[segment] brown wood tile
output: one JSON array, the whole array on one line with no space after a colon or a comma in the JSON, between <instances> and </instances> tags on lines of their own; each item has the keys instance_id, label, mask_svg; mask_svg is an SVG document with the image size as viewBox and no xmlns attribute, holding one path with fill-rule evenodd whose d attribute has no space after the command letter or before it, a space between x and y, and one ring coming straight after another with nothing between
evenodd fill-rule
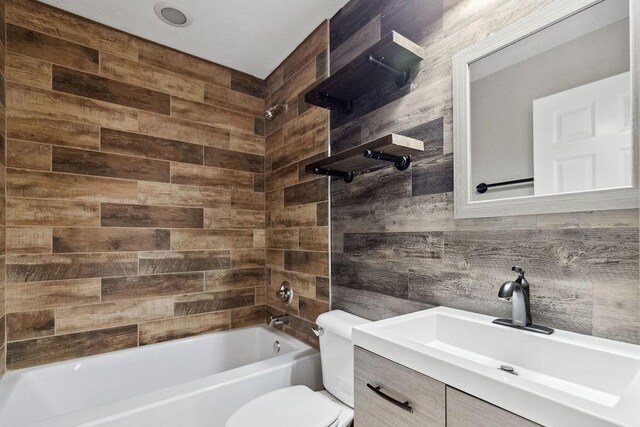
<instances>
[{"instance_id":1,"label":"brown wood tile","mask_svg":"<svg viewBox=\"0 0 640 427\"><path fill-rule=\"evenodd\" d=\"M273 172L266 174L266 186L265 190L268 192L281 188L293 185L298 182L298 164L296 163L291 165L281 168Z\"/></svg>"},{"instance_id":2,"label":"brown wood tile","mask_svg":"<svg viewBox=\"0 0 640 427\"><path fill-rule=\"evenodd\" d=\"M324 277L319 277L319 275L316 279L316 299L320 301L329 302L330 300L330 283L328 278Z\"/></svg>"},{"instance_id":3,"label":"brown wood tile","mask_svg":"<svg viewBox=\"0 0 640 427\"><path fill-rule=\"evenodd\" d=\"M48 255L44 254L36 255L13 255L7 256L7 282L28 282L85 278L134 275L138 273L138 263L136 253L109 253Z\"/></svg>"},{"instance_id":4,"label":"brown wood tile","mask_svg":"<svg viewBox=\"0 0 640 427\"><path fill-rule=\"evenodd\" d=\"M172 163L171 170L171 182L178 184L204 186L228 189L253 190L253 175L247 172L216 168L205 166L190 165L179 163Z\"/></svg>"},{"instance_id":5,"label":"brown wood tile","mask_svg":"<svg viewBox=\"0 0 640 427\"><path fill-rule=\"evenodd\" d=\"M42 337L54 335L55 331L54 310L41 310L18 313L9 313L6 318L7 338L8 342Z\"/></svg>"},{"instance_id":6,"label":"brown wood tile","mask_svg":"<svg viewBox=\"0 0 640 427\"><path fill-rule=\"evenodd\" d=\"M317 212L316 210L317 218L317 225L320 226L328 226L329 218L329 211L328 204L327 202L317 203Z\"/></svg>"},{"instance_id":7,"label":"brown wood tile","mask_svg":"<svg viewBox=\"0 0 640 427\"><path fill-rule=\"evenodd\" d=\"M9 197L7 200L7 225L20 226L96 226L100 225L100 204L89 202L63 201L44 199L33 199L15 198Z\"/></svg>"},{"instance_id":8,"label":"brown wood tile","mask_svg":"<svg viewBox=\"0 0 640 427\"><path fill-rule=\"evenodd\" d=\"M49 363L129 348L136 347L138 343L137 325L98 330L74 334L63 335L11 343L7 344L7 368L12 369L19 369L41 364Z\"/></svg>"},{"instance_id":9,"label":"brown wood tile","mask_svg":"<svg viewBox=\"0 0 640 427\"><path fill-rule=\"evenodd\" d=\"M311 131L300 138L293 141L279 149L273 152L268 156L269 170L274 171L283 167L300 161L311 156L327 151L327 140L326 135L322 134L318 135L315 131Z\"/></svg>"},{"instance_id":10,"label":"brown wood tile","mask_svg":"<svg viewBox=\"0 0 640 427\"><path fill-rule=\"evenodd\" d=\"M170 178L170 163L162 161L98 152L59 147L54 147L52 155L52 171L79 174L148 181L169 182Z\"/></svg>"},{"instance_id":11,"label":"brown wood tile","mask_svg":"<svg viewBox=\"0 0 640 427\"><path fill-rule=\"evenodd\" d=\"M253 244L254 248L265 248L266 242L266 235L265 230L253 230L253 236L254 242Z\"/></svg>"},{"instance_id":12,"label":"brown wood tile","mask_svg":"<svg viewBox=\"0 0 640 427\"><path fill-rule=\"evenodd\" d=\"M233 70L231 77L231 88L236 91L258 98L264 98L265 94L265 82L255 77L242 73Z\"/></svg>"},{"instance_id":13,"label":"brown wood tile","mask_svg":"<svg viewBox=\"0 0 640 427\"><path fill-rule=\"evenodd\" d=\"M203 210L198 208L189 208L158 206L115 204L104 203L101 209L101 225L104 227L147 227L170 228L202 228L203 224Z\"/></svg>"},{"instance_id":14,"label":"brown wood tile","mask_svg":"<svg viewBox=\"0 0 640 427\"><path fill-rule=\"evenodd\" d=\"M271 268L275 268L284 269L284 250L279 250L267 249L265 252L266 262L266 266Z\"/></svg>"},{"instance_id":15,"label":"brown wood tile","mask_svg":"<svg viewBox=\"0 0 640 427\"><path fill-rule=\"evenodd\" d=\"M271 212L271 228L277 228L304 227L311 227L316 225L317 206L313 204L298 206L276 210Z\"/></svg>"},{"instance_id":16,"label":"brown wood tile","mask_svg":"<svg viewBox=\"0 0 640 427\"><path fill-rule=\"evenodd\" d=\"M83 46L58 38L14 25L8 23L7 28L7 49L11 52L16 53L56 64L66 65L73 68L90 72L98 72L99 54L96 50Z\"/></svg>"},{"instance_id":17,"label":"brown wood tile","mask_svg":"<svg viewBox=\"0 0 640 427\"><path fill-rule=\"evenodd\" d=\"M25 27L102 51L137 60L138 54L138 39L130 35L69 13L62 10L26 0L8 0L7 5L7 22Z\"/></svg>"},{"instance_id":18,"label":"brown wood tile","mask_svg":"<svg viewBox=\"0 0 640 427\"><path fill-rule=\"evenodd\" d=\"M205 251L162 252L143 252L139 254L140 262L140 269L139 274L145 275L152 274L184 272L189 272L228 269L230 266L230 255L229 251L221 251L207 250Z\"/></svg>"},{"instance_id":19,"label":"brown wood tile","mask_svg":"<svg viewBox=\"0 0 640 427\"><path fill-rule=\"evenodd\" d=\"M8 139L6 142L6 165L10 167L48 171L51 170L51 146L47 145L23 141Z\"/></svg>"},{"instance_id":20,"label":"brown wood tile","mask_svg":"<svg viewBox=\"0 0 640 427\"><path fill-rule=\"evenodd\" d=\"M47 227L24 227L16 228L10 227L6 229L6 252L9 254L25 254L48 253L52 253L52 229Z\"/></svg>"},{"instance_id":21,"label":"brown wood tile","mask_svg":"<svg viewBox=\"0 0 640 427\"><path fill-rule=\"evenodd\" d=\"M257 97L248 95L240 91L234 90L217 85L207 84L204 89L204 102L208 104L214 105L248 115L253 116L261 116L264 110L264 99Z\"/></svg>"},{"instance_id":22,"label":"brown wood tile","mask_svg":"<svg viewBox=\"0 0 640 427\"><path fill-rule=\"evenodd\" d=\"M217 85L227 87L231 87L231 71L219 65L204 61L187 54L153 43L144 41L139 43L139 63L150 65L179 74Z\"/></svg>"},{"instance_id":23,"label":"brown wood tile","mask_svg":"<svg viewBox=\"0 0 640 427\"><path fill-rule=\"evenodd\" d=\"M228 130L204 124L196 123L171 117L145 112L140 112L139 115L139 132L148 135L196 144L222 148L229 148L231 136Z\"/></svg>"},{"instance_id":24,"label":"brown wood tile","mask_svg":"<svg viewBox=\"0 0 640 427\"><path fill-rule=\"evenodd\" d=\"M327 38L328 28L327 21L323 21L296 49L296 50L285 59L281 65L284 80L288 79L310 61L314 60L317 54L327 49Z\"/></svg>"},{"instance_id":25,"label":"brown wood tile","mask_svg":"<svg viewBox=\"0 0 640 427\"><path fill-rule=\"evenodd\" d=\"M328 254L324 252L292 251L284 251L284 265L286 270L294 271L322 276L328 276Z\"/></svg>"},{"instance_id":26,"label":"brown wood tile","mask_svg":"<svg viewBox=\"0 0 640 427\"><path fill-rule=\"evenodd\" d=\"M173 311L173 298L161 298L157 299L134 300L103 303L89 306L68 307L56 309L56 334L61 334L121 326L172 317Z\"/></svg>"},{"instance_id":27,"label":"brown wood tile","mask_svg":"<svg viewBox=\"0 0 640 427\"><path fill-rule=\"evenodd\" d=\"M107 152L126 155L143 157L162 160L167 160L186 163L203 164L203 148L201 145L193 144L162 138L143 135L139 134L108 129L102 129L100 140L101 150Z\"/></svg>"},{"instance_id":28,"label":"brown wood tile","mask_svg":"<svg viewBox=\"0 0 640 427\"><path fill-rule=\"evenodd\" d=\"M234 309L230 311L231 315L231 328L238 328L255 325L263 324L265 321L265 311L264 306L260 305L261 306L246 307L242 308Z\"/></svg>"},{"instance_id":29,"label":"brown wood tile","mask_svg":"<svg viewBox=\"0 0 640 427\"><path fill-rule=\"evenodd\" d=\"M265 284L265 268L246 268L244 269L237 269L221 271L211 271L206 273L205 280L205 290L211 292L224 291L242 288L264 286Z\"/></svg>"},{"instance_id":30,"label":"brown wood tile","mask_svg":"<svg viewBox=\"0 0 640 427\"><path fill-rule=\"evenodd\" d=\"M156 67L143 64L137 61L124 58L118 55L112 55L101 51L100 64L100 73L105 77L131 84L148 88L175 96L200 102L204 101L205 83L176 73L166 71Z\"/></svg>"},{"instance_id":31,"label":"brown wood tile","mask_svg":"<svg viewBox=\"0 0 640 427\"><path fill-rule=\"evenodd\" d=\"M230 329L230 311L223 311L184 317L178 317L140 324L140 345L145 345L198 335Z\"/></svg>"},{"instance_id":32,"label":"brown wood tile","mask_svg":"<svg viewBox=\"0 0 640 427\"><path fill-rule=\"evenodd\" d=\"M254 288L246 288L242 289L237 289L220 292L210 292L194 294L177 297L174 305L175 311L175 316L189 316L197 314L226 310L254 305L255 301L255 293Z\"/></svg>"},{"instance_id":33,"label":"brown wood tile","mask_svg":"<svg viewBox=\"0 0 640 427\"><path fill-rule=\"evenodd\" d=\"M158 274L145 276L121 277L103 278L101 290L102 300L104 302L178 295L204 291L204 273L198 272L196 273Z\"/></svg>"},{"instance_id":34,"label":"brown wood tile","mask_svg":"<svg viewBox=\"0 0 640 427\"><path fill-rule=\"evenodd\" d=\"M7 112L7 134L9 138L19 139L49 144L90 149L99 149L100 144L99 139L99 127L92 125L49 118L45 117L19 113L14 111Z\"/></svg>"},{"instance_id":35,"label":"brown wood tile","mask_svg":"<svg viewBox=\"0 0 640 427\"><path fill-rule=\"evenodd\" d=\"M203 123L231 131L239 131L244 133L253 134L253 130L254 124L252 116L246 116L222 108L196 102L174 98L171 103L171 115L176 118Z\"/></svg>"},{"instance_id":36,"label":"brown wood tile","mask_svg":"<svg viewBox=\"0 0 640 427\"><path fill-rule=\"evenodd\" d=\"M48 62L41 61L30 57L16 54L8 52L6 56L6 78L7 80L45 89L51 88L52 65Z\"/></svg>"},{"instance_id":37,"label":"brown wood tile","mask_svg":"<svg viewBox=\"0 0 640 427\"><path fill-rule=\"evenodd\" d=\"M233 191L231 194L231 207L235 209L252 210L263 211L265 206L265 194L260 192L248 191Z\"/></svg>"},{"instance_id":38,"label":"brown wood tile","mask_svg":"<svg viewBox=\"0 0 640 427\"><path fill-rule=\"evenodd\" d=\"M231 131L229 148L236 151L259 155L264 155L265 151L265 138L261 136L238 131Z\"/></svg>"},{"instance_id":39,"label":"brown wood tile","mask_svg":"<svg viewBox=\"0 0 640 427\"><path fill-rule=\"evenodd\" d=\"M173 250L197 250L220 249L228 249L253 248L253 232L250 230L236 230L186 229L184 230L172 230L171 245Z\"/></svg>"},{"instance_id":40,"label":"brown wood tile","mask_svg":"<svg viewBox=\"0 0 640 427\"><path fill-rule=\"evenodd\" d=\"M326 302L316 300L302 297L300 297L299 306L299 310L300 316L304 319L314 323L319 315L325 312L329 311L329 304Z\"/></svg>"},{"instance_id":41,"label":"brown wood tile","mask_svg":"<svg viewBox=\"0 0 640 427\"><path fill-rule=\"evenodd\" d=\"M100 279L84 279L80 280L71 280L6 284L6 304L8 312L16 312L70 306L78 306L99 303L101 298Z\"/></svg>"},{"instance_id":42,"label":"brown wood tile","mask_svg":"<svg viewBox=\"0 0 640 427\"><path fill-rule=\"evenodd\" d=\"M170 96L156 91L90 74L55 65L52 70L52 86L54 90L132 108L166 115L170 114Z\"/></svg>"},{"instance_id":43,"label":"brown wood tile","mask_svg":"<svg viewBox=\"0 0 640 427\"><path fill-rule=\"evenodd\" d=\"M285 207L294 206L326 201L328 198L328 187L326 179L323 178L301 183L284 189L284 203Z\"/></svg>"},{"instance_id":44,"label":"brown wood tile","mask_svg":"<svg viewBox=\"0 0 640 427\"><path fill-rule=\"evenodd\" d=\"M230 208L231 204L231 194L230 190L210 187L188 186L184 185L148 182L138 182L138 203L148 205L163 205L206 208L219 209Z\"/></svg>"},{"instance_id":45,"label":"brown wood tile","mask_svg":"<svg viewBox=\"0 0 640 427\"><path fill-rule=\"evenodd\" d=\"M265 267L265 251L262 247L258 249L236 249L232 250L231 257L231 267L235 269L238 268L250 268Z\"/></svg>"},{"instance_id":46,"label":"brown wood tile","mask_svg":"<svg viewBox=\"0 0 640 427\"><path fill-rule=\"evenodd\" d=\"M53 91L39 89L8 82L7 87L7 108L22 114L31 114L67 121L76 121L93 125L125 130L136 131L138 127L138 111L129 108L104 102ZM56 109L51 109L51 105L55 105Z\"/></svg>"},{"instance_id":47,"label":"brown wood tile","mask_svg":"<svg viewBox=\"0 0 640 427\"><path fill-rule=\"evenodd\" d=\"M258 173L260 174L264 172L264 157L262 156L217 148L209 147L205 147L204 154L204 164L208 166Z\"/></svg>"},{"instance_id":48,"label":"brown wood tile","mask_svg":"<svg viewBox=\"0 0 640 427\"><path fill-rule=\"evenodd\" d=\"M130 251L142 251L165 250L170 249L170 230L146 229L111 228L78 228L66 227L53 229L53 253L95 252Z\"/></svg>"},{"instance_id":49,"label":"brown wood tile","mask_svg":"<svg viewBox=\"0 0 640 427\"><path fill-rule=\"evenodd\" d=\"M204 228L217 229L263 229L265 225L265 217L264 212L259 211L245 210L213 209L204 209Z\"/></svg>"},{"instance_id":50,"label":"brown wood tile","mask_svg":"<svg viewBox=\"0 0 640 427\"><path fill-rule=\"evenodd\" d=\"M322 251L328 251L329 237L328 227L314 227L312 228L303 228L299 229L299 247L301 250Z\"/></svg>"},{"instance_id":51,"label":"brown wood tile","mask_svg":"<svg viewBox=\"0 0 640 427\"><path fill-rule=\"evenodd\" d=\"M265 246L271 249L298 249L299 235L299 229L295 228L293 229L270 229L266 230L266 237Z\"/></svg>"}]
</instances>

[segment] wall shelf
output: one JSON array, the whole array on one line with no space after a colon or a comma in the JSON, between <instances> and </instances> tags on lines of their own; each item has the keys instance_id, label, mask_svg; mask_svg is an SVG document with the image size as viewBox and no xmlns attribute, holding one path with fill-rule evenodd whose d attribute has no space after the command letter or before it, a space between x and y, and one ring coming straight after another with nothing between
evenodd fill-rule
<instances>
[{"instance_id":1,"label":"wall shelf","mask_svg":"<svg viewBox=\"0 0 640 427\"><path fill-rule=\"evenodd\" d=\"M410 68L421 61L424 57L424 50L413 42L395 31L391 31L362 55L360 55L335 73L310 90L305 95L305 101L310 104L329 109L339 108L346 113L351 112L354 100L363 95L373 88L379 86L389 80L390 76L395 79L397 85L401 87L408 83L410 76Z\"/></svg>"},{"instance_id":2,"label":"wall shelf","mask_svg":"<svg viewBox=\"0 0 640 427\"><path fill-rule=\"evenodd\" d=\"M390 134L368 142L307 165L305 171L311 173L341 177L348 183L352 181L357 174L389 163L393 163L398 170L406 170L410 165L412 155L424 152L424 145L423 141L396 134Z\"/></svg>"}]
</instances>

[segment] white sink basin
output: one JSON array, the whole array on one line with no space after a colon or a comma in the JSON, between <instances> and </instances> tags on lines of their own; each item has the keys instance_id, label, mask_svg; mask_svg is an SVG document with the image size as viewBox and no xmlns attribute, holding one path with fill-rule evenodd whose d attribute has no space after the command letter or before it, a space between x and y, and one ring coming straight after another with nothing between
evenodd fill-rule
<instances>
[{"instance_id":1,"label":"white sink basin","mask_svg":"<svg viewBox=\"0 0 640 427\"><path fill-rule=\"evenodd\" d=\"M609 425L640 426L640 346L557 330L549 336L492 324L493 317L441 307L406 315L358 326L353 330L353 343L359 346L538 423L549 426L596 426ZM512 366L518 375L511 374L498 369L502 365Z\"/></svg>"}]
</instances>

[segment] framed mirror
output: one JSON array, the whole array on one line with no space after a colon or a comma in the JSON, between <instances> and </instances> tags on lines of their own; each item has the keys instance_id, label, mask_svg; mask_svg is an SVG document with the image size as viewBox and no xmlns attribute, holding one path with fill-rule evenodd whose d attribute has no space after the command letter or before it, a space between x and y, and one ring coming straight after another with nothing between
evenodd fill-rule
<instances>
[{"instance_id":1,"label":"framed mirror","mask_svg":"<svg viewBox=\"0 0 640 427\"><path fill-rule=\"evenodd\" d=\"M640 0L560 0L462 51L453 58L454 96L454 116L455 218L464 218L637 208L640 200L638 166L639 29Z\"/></svg>"}]
</instances>

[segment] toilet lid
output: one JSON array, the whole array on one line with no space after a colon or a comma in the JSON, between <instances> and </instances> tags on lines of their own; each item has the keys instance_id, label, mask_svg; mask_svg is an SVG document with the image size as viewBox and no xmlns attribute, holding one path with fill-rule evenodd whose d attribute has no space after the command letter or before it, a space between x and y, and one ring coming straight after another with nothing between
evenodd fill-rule
<instances>
[{"instance_id":1,"label":"toilet lid","mask_svg":"<svg viewBox=\"0 0 640 427\"><path fill-rule=\"evenodd\" d=\"M258 397L244 405L233 414L226 423L225 427L298 427L302 426L309 427L327 427L333 424L338 418L341 412L339 407L327 399L320 396L305 386L293 386L271 392Z\"/></svg>"}]
</instances>

